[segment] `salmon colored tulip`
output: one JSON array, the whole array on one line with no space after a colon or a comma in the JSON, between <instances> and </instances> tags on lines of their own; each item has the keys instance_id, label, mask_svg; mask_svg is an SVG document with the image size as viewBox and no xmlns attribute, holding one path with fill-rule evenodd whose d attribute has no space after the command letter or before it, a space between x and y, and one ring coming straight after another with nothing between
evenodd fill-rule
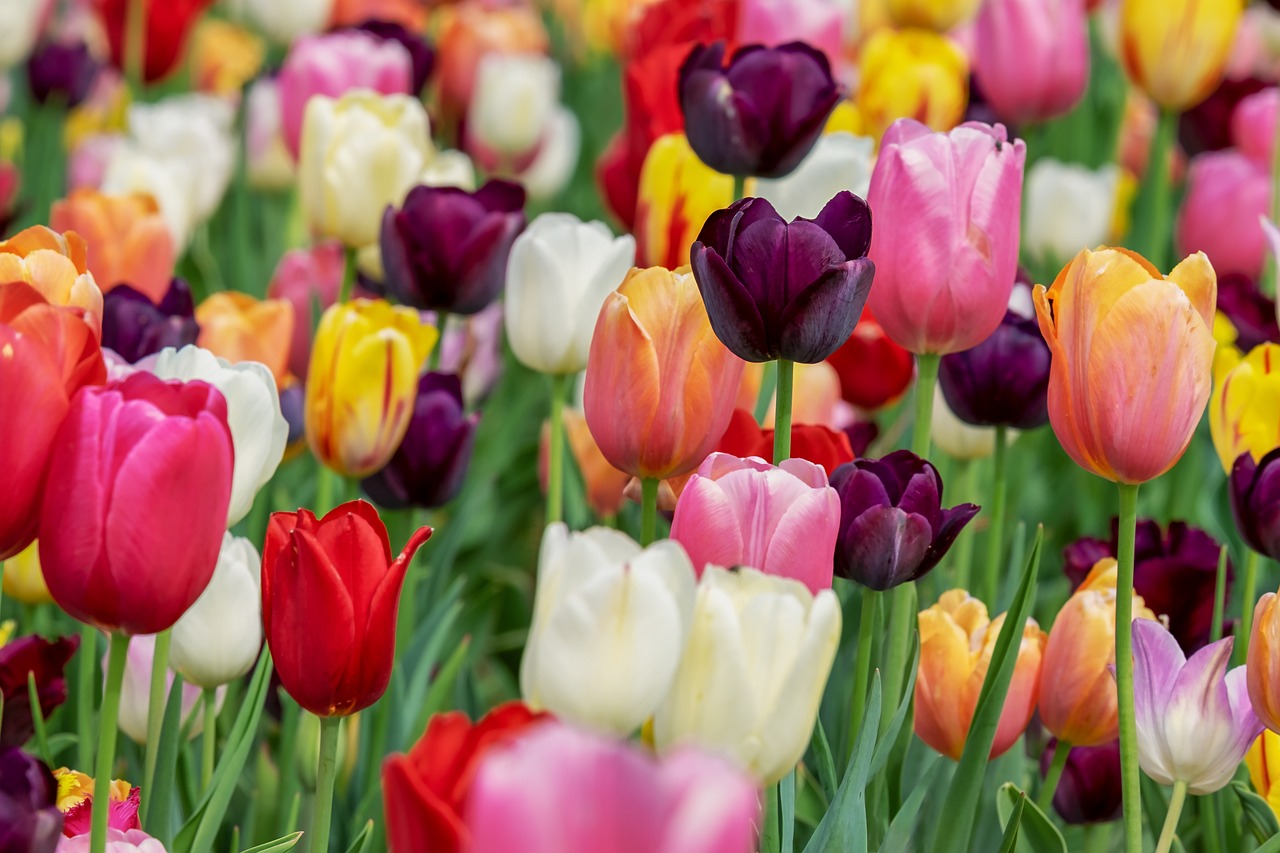
<instances>
[{"instance_id":1,"label":"salmon colored tulip","mask_svg":"<svg viewBox=\"0 0 1280 853\"><path fill-rule=\"evenodd\" d=\"M646 266L654 265L674 268L690 263L690 250L704 223L711 214L733 202L733 178L706 166L694 152L683 133L662 135L650 148L640 174L634 231L638 263Z\"/></svg>"},{"instance_id":2,"label":"salmon colored tulip","mask_svg":"<svg viewBox=\"0 0 1280 853\"><path fill-rule=\"evenodd\" d=\"M1044 680L1039 701L1040 716L1045 728L1058 738L1076 746L1096 746L1115 740L1118 734L1117 697L1115 680L1108 668L1115 660L1115 610L1118 567L1115 559L1107 558L1098 562L1057 615L1044 650L1042 671L1053 674ZM1141 596L1133 597L1134 619L1156 619L1155 615L1145 604Z\"/></svg>"},{"instance_id":3,"label":"salmon colored tulip","mask_svg":"<svg viewBox=\"0 0 1280 853\"><path fill-rule=\"evenodd\" d=\"M547 53L549 38L539 12L530 5L493 5L481 3L457 3L443 6L438 17L442 22L437 40L437 79L443 112L447 119L455 121L464 115L472 97L481 60L490 53Z\"/></svg>"},{"instance_id":4,"label":"salmon colored tulip","mask_svg":"<svg viewBox=\"0 0 1280 853\"><path fill-rule=\"evenodd\" d=\"M1007 614L989 620L986 605L960 588L944 592L936 604L919 613L920 663L915 689L915 732L929 746L956 761L961 757L994 647ZM1034 619L1028 619L1022 634L1013 676L1005 699L990 755L992 759L1006 752L1023 733L1034 712L1039 696L1042 657L1047 638Z\"/></svg>"},{"instance_id":5,"label":"salmon colored tulip","mask_svg":"<svg viewBox=\"0 0 1280 853\"><path fill-rule=\"evenodd\" d=\"M62 234L42 225L36 225L22 231L7 240L0 241L0 283L21 281L30 284L51 304L81 307L94 316L99 324L103 313L102 293L87 266L86 242L79 234L72 232Z\"/></svg>"},{"instance_id":6,"label":"salmon colored tulip","mask_svg":"<svg viewBox=\"0 0 1280 853\"><path fill-rule=\"evenodd\" d=\"M1264 798L1274 813L1280 817L1280 734L1265 728L1255 741L1245 757L1251 783L1255 791Z\"/></svg>"},{"instance_id":7,"label":"salmon colored tulip","mask_svg":"<svg viewBox=\"0 0 1280 853\"><path fill-rule=\"evenodd\" d=\"M168 291L176 258L175 246L154 198L142 193L110 195L86 188L73 191L69 197L52 204L51 223L56 231L73 231L83 236L88 246L88 269L105 294L118 284L127 284L146 296L154 303L159 303Z\"/></svg>"},{"instance_id":8,"label":"salmon colored tulip","mask_svg":"<svg viewBox=\"0 0 1280 853\"><path fill-rule=\"evenodd\" d=\"M270 369L278 385L284 385L289 373L288 367L295 317L293 307L289 301L282 299L259 300L247 294L233 291L224 291L210 295L196 308L195 317L200 330L196 344L233 363L244 361L258 361Z\"/></svg>"},{"instance_id":9,"label":"salmon colored tulip","mask_svg":"<svg viewBox=\"0 0 1280 853\"><path fill-rule=\"evenodd\" d=\"M1254 348L1247 356L1241 357L1234 347L1221 347L1214 366L1215 382L1209 409L1209 420L1213 441L1225 471L1229 474L1240 455L1248 451L1255 462L1280 445L1280 344L1264 343Z\"/></svg>"},{"instance_id":10,"label":"salmon colored tulip","mask_svg":"<svg viewBox=\"0 0 1280 853\"><path fill-rule=\"evenodd\" d=\"M945 36L925 30L905 30L881 29L868 38L860 53L860 80L856 100L866 134L879 138L892 123L901 118L914 118L934 130L948 131L962 120L968 99L968 62L959 46Z\"/></svg>"},{"instance_id":11,"label":"salmon colored tulip","mask_svg":"<svg viewBox=\"0 0 1280 853\"><path fill-rule=\"evenodd\" d=\"M692 471L714 449L728 426L744 363L725 348L714 334L695 280L687 266L674 271L659 267L633 268L618 289L606 298L593 333L584 386L584 409L590 430L605 457L617 468L638 477L660 479Z\"/></svg>"},{"instance_id":12,"label":"salmon colored tulip","mask_svg":"<svg viewBox=\"0 0 1280 853\"><path fill-rule=\"evenodd\" d=\"M1280 597L1270 592L1262 596L1255 607L1247 657L1247 678L1250 698L1255 711L1266 727L1274 732L1280 732Z\"/></svg>"},{"instance_id":13,"label":"salmon colored tulip","mask_svg":"<svg viewBox=\"0 0 1280 853\"><path fill-rule=\"evenodd\" d=\"M1156 478L1176 464L1189 443L1210 396L1215 342L1212 335L1217 289L1215 272L1203 252L1190 255L1164 277L1143 257L1124 249L1103 248L1096 251L1082 250L1059 274L1050 289L1038 284L1033 294L1041 331L1052 352L1048 399L1049 419L1064 450L1081 467L1113 482L1137 484Z\"/></svg>"},{"instance_id":14,"label":"salmon colored tulip","mask_svg":"<svg viewBox=\"0 0 1280 853\"><path fill-rule=\"evenodd\" d=\"M1161 106L1169 110L1182 111L1197 105L1213 92L1221 80L1245 4L1238 0L1122 0L1120 11L1120 56L1129 78Z\"/></svg>"}]
</instances>

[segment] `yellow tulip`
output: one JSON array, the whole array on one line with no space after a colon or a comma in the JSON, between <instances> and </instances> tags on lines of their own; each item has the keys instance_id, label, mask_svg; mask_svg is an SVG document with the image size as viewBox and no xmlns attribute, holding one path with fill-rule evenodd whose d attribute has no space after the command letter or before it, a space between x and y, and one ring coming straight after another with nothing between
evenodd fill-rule
<instances>
[{"instance_id":1,"label":"yellow tulip","mask_svg":"<svg viewBox=\"0 0 1280 853\"><path fill-rule=\"evenodd\" d=\"M967 102L968 62L959 47L946 37L927 30L904 30L882 29L874 33L864 45L860 59L860 80L856 100L862 121L863 133L879 138L897 118L914 117L935 130L949 130L961 121Z\"/></svg>"},{"instance_id":2,"label":"yellow tulip","mask_svg":"<svg viewBox=\"0 0 1280 853\"><path fill-rule=\"evenodd\" d=\"M634 233L636 238L639 267L659 266L672 269L690 264L690 249L705 221L710 214L733 203L733 179L706 166L693 151L683 133L663 135L653 145L646 156L640 175Z\"/></svg>"},{"instance_id":3,"label":"yellow tulip","mask_svg":"<svg viewBox=\"0 0 1280 853\"><path fill-rule=\"evenodd\" d=\"M1209 408L1209 417L1212 439L1225 471L1229 474L1236 459L1248 451L1256 463L1268 452L1280 446L1280 345L1265 343L1254 348L1247 356L1241 357L1235 347L1219 347L1215 363L1215 384Z\"/></svg>"},{"instance_id":4,"label":"yellow tulip","mask_svg":"<svg viewBox=\"0 0 1280 853\"><path fill-rule=\"evenodd\" d=\"M3 563L3 595L31 606L54 601L44 580L38 556L38 542L33 542L23 551Z\"/></svg>"},{"instance_id":5,"label":"yellow tulip","mask_svg":"<svg viewBox=\"0 0 1280 853\"><path fill-rule=\"evenodd\" d=\"M422 322L419 312L382 301L359 299L329 307L322 317L314 341L306 389L305 414L307 441L319 461L346 477L364 477L384 467L405 436L413 411L421 369L438 337L437 329Z\"/></svg>"},{"instance_id":6,"label":"yellow tulip","mask_svg":"<svg viewBox=\"0 0 1280 853\"><path fill-rule=\"evenodd\" d=\"M198 90L220 95L237 95L260 71L266 55L266 46L262 39L247 29L227 21L213 18L206 18L196 27L190 50L190 61L194 86Z\"/></svg>"},{"instance_id":7,"label":"yellow tulip","mask_svg":"<svg viewBox=\"0 0 1280 853\"><path fill-rule=\"evenodd\" d=\"M945 32L973 18L980 4L980 0L887 0L886 7L889 18L893 25L901 27L918 27L939 32Z\"/></svg>"},{"instance_id":8,"label":"yellow tulip","mask_svg":"<svg viewBox=\"0 0 1280 853\"><path fill-rule=\"evenodd\" d=\"M1280 735L1268 729L1264 729L1246 755L1245 760L1251 782L1256 792L1266 800L1273 812L1280 816Z\"/></svg>"},{"instance_id":9,"label":"yellow tulip","mask_svg":"<svg viewBox=\"0 0 1280 853\"><path fill-rule=\"evenodd\" d=\"M1130 79L1160 105L1168 110L1183 111L1197 105L1212 93L1221 80L1243 11L1243 0L1123 0L1120 13L1120 51L1123 64Z\"/></svg>"}]
</instances>

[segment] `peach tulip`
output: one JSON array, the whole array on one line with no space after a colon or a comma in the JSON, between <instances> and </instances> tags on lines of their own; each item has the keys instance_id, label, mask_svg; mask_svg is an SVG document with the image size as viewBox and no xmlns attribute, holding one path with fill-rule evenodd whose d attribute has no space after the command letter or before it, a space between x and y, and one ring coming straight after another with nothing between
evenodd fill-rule
<instances>
[{"instance_id":1,"label":"peach tulip","mask_svg":"<svg viewBox=\"0 0 1280 853\"><path fill-rule=\"evenodd\" d=\"M94 317L99 329L103 311L102 293L87 266L87 248L85 239L75 232L59 233L41 224L26 229L0 243L0 282L7 283L20 281L28 283L52 304L83 308Z\"/></svg>"},{"instance_id":2,"label":"peach tulip","mask_svg":"<svg viewBox=\"0 0 1280 853\"><path fill-rule=\"evenodd\" d=\"M50 223L57 231L74 231L83 236L88 246L88 268L103 291L107 292L117 285L126 284L145 295L154 303L160 303L169 287L176 258L176 249L154 197L143 193L110 195L88 188L73 191L70 196L53 204Z\"/></svg>"},{"instance_id":3,"label":"peach tulip","mask_svg":"<svg viewBox=\"0 0 1280 853\"><path fill-rule=\"evenodd\" d=\"M212 294L196 308L195 317L200 329L198 345L233 363L250 360L261 362L270 369L278 385L282 386L289 375L288 365L295 317L293 307L289 301L282 299L259 300L247 294L229 291Z\"/></svg>"},{"instance_id":4,"label":"peach tulip","mask_svg":"<svg viewBox=\"0 0 1280 853\"><path fill-rule=\"evenodd\" d=\"M1280 653L1280 605L1280 597L1270 592L1263 595L1255 607L1247 654L1247 680L1250 699L1257 715L1269 730L1280 732Z\"/></svg>"}]
</instances>

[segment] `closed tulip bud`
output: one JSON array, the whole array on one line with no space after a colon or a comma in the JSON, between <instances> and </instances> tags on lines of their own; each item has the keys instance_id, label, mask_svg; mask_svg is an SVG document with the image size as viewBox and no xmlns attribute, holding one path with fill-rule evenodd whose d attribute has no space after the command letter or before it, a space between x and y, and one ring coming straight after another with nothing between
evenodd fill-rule
<instances>
[{"instance_id":1,"label":"closed tulip bud","mask_svg":"<svg viewBox=\"0 0 1280 853\"><path fill-rule=\"evenodd\" d=\"M1265 728L1247 752L1245 758L1251 784L1256 792L1264 798L1274 813L1280 814L1280 734Z\"/></svg>"},{"instance_id":2,"label":"closed tulip bud","mask_svg":"<svg viewBox=\"0 0 1280 853\"><path fill-rule=\"evenodd\" d=\"M931 441L941 450L954 459L971 461L991 457L995 451L996 431L994 427L975 427L961 420L951 409L941 387L935 387L934 404L931 415Z\"/></svg>"},{"instance_id":3,"label":"closed tulip bud","mask_svg":"<svg viewBox=\"0 0 1280 853\"><path fill-rule=\"evenodd\" d=\"M1267 252L1265 233L1259 222L1260 218L1270 216L1272 189L1269 161L1259 162L1233 150L1207 152L1192 159L1187 175L1186 190L1178 217L1175 237L1179 251L1186 253L1201 251L1208 255L1216 271L1221 275L1237 273L1256 279L1261 275Z\"/></svg>"},{"instance_id":4,"label":"closed tulip bud","mask_svg":"<svg viewBox=\"0 0 1280 853\"><path fill-rule=\"evenodd\" d=\"M1133 484L1155 479L1174 465L1187 447L1208 401L1215 344L1212 334L1216 288L1215 272L1202 252L1188 257L1164 277L1143 257L1122 249L1104 248L1098 251L1083 250L1061 271L1049 290L1038 284L1033 294L1041 330L1052 351L1048 409L1054 431L1067 454L1081 467L1107 480Z\"/></svg>"},{"instance_id":5,"label":"closed tulip bud","mask_svg":"<svg viewBox=\"0 0 1280 853\"><path fill-rule=\"evenodd\" d=\"M144 15L145 24L141 44L145 47L142 68L144 82L153 83L169 75L177 66L182 57L190 31L208 6L212 5L210 0L172 0L163 3L149 4ZM113 65L121 70L125 67L128 21L131 11L130 0L96 0L94 7L100 18L109 43Z\"/></svg>"},{"instance_id":6,"label":"closed tulip bud","mask_svg":"<svg viewBox=\"0 0 1280 853\"><path fill-rule=\"evenodd\" d=\"M34 735L34 712L46 719L67 699L67 686L64 671L79 646L79 636L73 636L47 640L37 634L14 639L0 645L0 696L3 700L5 712L0 732L0 748L23 745ZM29 682L35 685L37 709L32 706Z\"/></svg>"},{"instance_id":7,"label":"closed tulip bud","mask_svg":"<svg viewBox=\"0 0 1280 853\"><path fill-rule=\"evenodd\" d=\"M0 749L0 778L5 779L0 791L0 849L14 853L53 853L60 845L64 818L56 805L58 785L47 765L15 746Z\"/></svg>"},{"instance_id":8,"label":"closed tulip bud","mask_svg":"<svg viewBox=\"0 0 1280 853\"><path fill-rule=\"evenodd\" d=\"M676 268L689 263L689 251L703 224L710 215L733 202L733 179L714 170L697 157L683 133L669 133L655 140L644 157L637 191L633 232L636 236L637 263L643 266L655 265Z\"/></svg>"},{"instance_id":9,"label":"closed tulip bud","mask_svg":"<svg viewBox=\"0 0 1280 853\"><path fill-rule=\"evenodd\" d=\"M1280 445L1280 345L1264 342L1242 358L1232 349L1224 350L1215 365L1215 382L1209 408L1209 420L1213 442L1225 471L1230 474L1238 458L1247 452L1255 463Z\"/></svg>"},{"instance_id":10,"label":"closed tulip bud","mask_svg":"<svg viewBox=\"0 0 1280 853\"><path fill-rule=\"evenodd\" d=\"M631 270L621 285L605 299L593 332L584 387L584 409L591 432L605 457L615 467L637 477L662 479L691 471L716 447L728 424L744 364L716 339L694 278L687 268L675 271L654 267Z\"/></svg>"},{"instance_id":11,"label":"closed tulip bud","mask_svg":"<svg viewBox=\"0 0 1280 853\"><path fill-rule=\"evenodd\" d=\"M195 318L195 309L190 288L183 279L173 278L160 299L155 301L127 285L116 286L104 296L104 309L101 346L114 352L128 363L135 363L167 347L179 348L196 343L200 330Z\"/></svg>"},{"instance_id":12,"label":"closed tulip bud","mask_svg":"<svg viewBox=\"0 0 1280 853\"><path fill-rule=\"evenodd\" d=\"M37 224L0 243L0 283L24 282L34 288L50 303L81 308L99 320L102 315L102 293L87 265L87 249L85 240L74 232L62 234Z\"/></svg>"},{"instance_id":13,"label":"closed tulip bud","mask_svg":"<svg viewBox=\"0 0 1280 853\"><path fill-rule=\"evenodd\" d=\"M989 621L985 604L961 589L944 592L936 604L919 613L920 667L915 687L915 732L927 745L958 762L964 749L982 685L986 677L994 648L1007 613ZM1021 634L1013 675L1003 704L990 755L992 759L1006 752L1021 737L1035 710L1039 694L1042 656L1047 638L1034 619L1028 619Z\"/></svg>"},{"instance_id":14,"label":"closed tulip bud","mask_svg":"<svg viewBox=\"0 0 1280 853\"><path fill-rule=\"evenodd\" d=\"M288 362L292 332L297 319L289 302L282 299L259 300L248 294L232 291L222 291L210 295L196 308L195 319L199 327L198 345L233 363L253 361L263 364L270 370L278 385L284 385L289 374Z\"/></svg>"},{"instance_id":15,"label":"closed tulip bud","mask_svg":"<svg viewBox=\"0 0 1280 853\"><path fill-rule=\"evenodd\" d=\"M73 42L51 41L45 43L27 59L27 80L33 99L42 104L53 101L65 109L76 107L88 97L102 67L83 40Z\"/></svg>"},{"instance_id":16,"label":"closed tulip bud","mask_svg":"<svg viewBox=\"0 0 1280 853\"><path fill-rule=\"evenodd\" d=\"M335 0L287 0L283 2L276 0L248 0L243 6L248 16L265 34L278 43L289 44L300 38L324 30L329 21Z\"/></svg>"},{"instance_id":17,"label":"closed tulip bud","mask_svg":"<svg viewBox=\"0 0 1280 853\"><path fill-rule=\"evenodd\" d=\"M1022 430L1034 429L1048 421L1047 396L1050 368L1050 351L1039 330L1036 320L1009 310L1000 324L988 338L973 348L944 356L940 361L938 381L951 409L964 422L980 426L1007 426Z\"/></svg>"},{"instance_id":18,"label":"closed tulip bud","mask_svg":"<svg viewBox=\"0 0 1280 853\"><path fill-rule=\"evenodd\" d=\"M155 636L136 636L131 639L125 666L118 723L121 731L137 744L146 744L148 736L149 698L155 651ZM185 729L189 722L188 738L195 738L203 731L203 715L199 713L202 696L201 688L189 682L182 686L180 718ZM173 684L176 675L171 668L166 668L164 679L166 697ZM220 704L226 692L224 687L217 692L216 701ZM105 655L102 668L106 669Z\"/></svg>"},{"instance_id":19,"label":"closed tulip bud","mask_svg":"<svg viewBox=\"0 0 1280 853\"><path fill-rule=\"evenodd\" d=\"M1090 55L1087 14L1082 0L988 0L981 6L975 26L974 75L987 102L1001 119L1017 125L1044 121L1068 113L1084 94L1089 77Z\"/></svg>"},{"instance_id":20,"label":"closed tulip bud","mask_svg":"<svg viewBox=\"0 0 1280 853\"><path fill-rule=\"evenodd\" d=\"M798 581L770 576L748 567L732 571L708 565L699 582L688 644L673 685L654 718L654 740L660 752L681 744L693 744L731 758L766 786L778 781L794 768L808 746L840 637L841 615L836 595L828 589L814 596Z\"/></svg>"},{"instance_id":21,"label":"closed tulip bud","mask_svg":"<svg viewBox=\"0 0 1280 853\"><path fill-rule=\"evenodd\" d=\"M120 283L129 285L155 303L160 301L168 290L176 257L175 248L155 200L149 196L137 193L117 196L106 195L91 189L74 190L68 198L54 203L50 221L56 231L77 231L88 244L88 268L105 294Z\"/></svg>"},{"instance_id":22,"label":"closed tulip bud","mask_svg":"<svg viewBox=\"0 0 1280 853\"><path fill-rule=\"evenodd\" d=\"M1258 162L1269 163L1274 150L1277 126L1280 118L1280 87L1272 85L1247 95L1237 102L1230 116L1230 143L1247 156Z\"/></svg>"},{"instance_id":23,"label":"closed tulip bud","mask_svg":"<svg viewBox=\"0 0 1280 853\"><path fill-rule=\"evenodd\" d=\"M1257 462L1247 453L1242 453L1232 467L1229 483L1232 511L1237 530L1248 546L1263 555L1276 559L1280 558L1280 515L1275 511L1280 502L1280 448L1266 454Z\"/></svg>"},{"instance_id":24,"label":"closed tulip bud","mask_svg":"<svg viewBox=\"0 0 1280 853\"><path fill-rule=\"evenodd\" d=\"M1070 751L1053 799L1053 807L1066 823L1077 825L1111 822L1119 816L1122 804L1120 753L1118 739L1100 746L1089 747L1074 745ZM1040 773L1047 774L1057 742L1051 741L1042 756Z\"/></svg>"},{"instance_id":25,"label":"closed tulip bud","mask_svg":"<svg viewBox=\"0 0 1280 853\"><path fill-rule=\"evenodd\" d=\"M389 683L393 663L398 604L403 578L417 549L431 537L431 527L417 529L394 561L385 526L372 506L361 500L340 505L319 520L309 510L273 513L266 534L261 575L264 630L283 688L304 708L319 716L348 716L378 701Z\"/></svg>"},{"instance_id":26,"label":"closed tulip bud","mask_svg":"<svg viewBox=\"0 0 1280 853\"><path fill-rule=\"evenodd\" d=\"M536 53L498 53L486 54L480 61L467 117L466 134L471 141L503 158L516 158L530 153L543 137L559 100L560 88L560 70L558 64L548 56Z\"/></svg>"},{"instance_id":27,"label":"closed tulip bud","mask_svg":"<svg viewBox=\"0 0 1280 853\"><path fill-rule=\"evenodd\" d=\"M1221 80L1243 10L1242 0L1202 3L1197 0L1122 0L1120 7L1120 57L1129 78L1163 108L1174 111L1183 111L1200 103L1213 91Z\"/></svg>"},{"instance_id":28,"label":"closed tulip bud","mask_svg":"<svg viewBox=\"0 0 1280 853\"><path fill-rule=\"evenodd\" d=\"M811 151L794 171L784 177L755 179L748 194L768 200L784 219L817 217L836 191L845 190L857 197L866 197L872 168L875 139L841 131L821 134Z\"/></svg>"},{"instance_id":29,"label":"closed tulip bud","mask_svg":"<svg viewBox=\"0 0 1280 853\"><path fill-rule=\"evenodd\" d=\"M679 72L680 104L690 145L706 165L727 175L775 178L790 174L812 149L841 95L826 56L804 42L793 42L777 47L751 45L737 49L726 65L726 44L719 42L709 45L694 45Z\"/></svg>"},{"instance_id":30,"label":"closed tulip bud","mask_svg":"<svg viewBox=\"0 0 1280 853\"><path fill-rule=\"evenodd\" d=\"M1239 274L1226 274L1219 278L1217 309L1220 316L1228 321L1235 336L1232 347L1220 347L1215 357L1215 365L1230 352L1235 356L1234 348L1238 347L1242 351L1248 351L1267 342L1280 342L1280 325L1277 321L1277 302L1259 288L1259 283L1247 276ZM1221 335L1216 333L1220 320L1215 323L1215 336L1222 345Z\"/></svg>"},{"instance_id":31,"label":"closed tulip bud","mask_svg":"<svg viewBox=\"0 0 1280 853\"><path fill-rule=\"evenodd\" d=\"M44 579L38 556L38 544L34 542L24 550L4 562L2 580L3 597L13 599L27 605L51 604L53 600Z\"/></svg>"},{"instance_id":32,"label":"closed tulip bud","mask_svg":"<svg viewBox=\"0 0 1280 853\"><path fill-rule=\"evenodd\" d=\"M959 46L944 36L923 30L910 29L904 30L880 29L870 35L860 51L859 80L856 103L864 124L864 132L879 139L898 119L915 118L937 131L950 130L962 120L968 99L968 61ZM880 207L873 204L877 217L881 216Z\"/></svg>"},{"instance_id":33,"label":"closed tulip bud","mask_svg":"<svg viewBox=\"0 0 1280 853\"><path fill-rule=\"evenodd\" d=\"M838 373L843 399L859 409L872 412L891 404L902 396L910 385L915 375L915 362L913 356L887 336L869 306L865 308L849 339L826 359Z\"/></svg>"},{"instance_id":34,"label":"closed tulip bud","mask_svg":"<svg viewBox=\"0 0 1280 853\"><path fill-rule=\"evenodd\" d=\"M1104 244L1111 232L1119 177L1118 168L1110 164L1095 170L1046 157L1037 160L1026 173L1026 200L1022 229L1022 245L1028 255L1048 264L1059 265L1082 250Z\"/></svg>"},{"instance_id":35,"label":"closed tulip bud","mask_svg":"<svg viewBox=\"0 0 1280 853\"><path fill-rule=\"evenodd\" d=\"M939 32L945 32L971 19L978 8L980 0L886 0L885 5L890 21L897 27L916 27Z\"/></svg>"},{"instance_id":36,"label":"closed tulip bud","mask_svg":"<svg viewBox=\"0 0 1280 853\"><path fill-rule=\"evenodd\" d=\"M423 322L418 312L381 301L358 299L329 308L322 317L316 333L309 372L313 379L306 386L306 422L308 442L319 461L346 476L365 477L381 469L391 458L406 435L413 416L420 372L439 335L435 329Z\"/></svg>"},{"instance_id":37,"label":"closed tulip bud","mask_svg":"<svg viewBox=\"0 0 1280 853\"><path fill-rule=\"evenodd\" d=\"M533 709L546 709L563 720L618 735L628 735L650 717L671 687L691 628L695 581L694 569L680 545L664 540L643 549L624 534L603 527L571 535L563 524L557 522L546 529L539 557L533 619L520 669L521 694ZM608 634L608 643L598 640Z\"/></svg>"},{"instance_id":38,"label":"closed tulip bud","mask_svg":"<svg viewBox=\"0 0 1280 853\"><path fill-rule=\"evenodd\" d=\"M260 583L261 560L250 540L226 532L212 579L202 594L172 628L171 666L189 682L203 688L218 687L247 674L257 659L263 640Z\"/></svg>"}]
</instances>

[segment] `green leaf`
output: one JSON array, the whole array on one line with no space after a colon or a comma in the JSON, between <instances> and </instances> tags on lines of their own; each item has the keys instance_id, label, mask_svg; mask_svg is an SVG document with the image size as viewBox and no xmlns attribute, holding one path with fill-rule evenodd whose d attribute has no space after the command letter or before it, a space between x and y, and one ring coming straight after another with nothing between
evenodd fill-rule
<instances>
[{"instance_id":1,"label":"green leaf","mask_svg":"<svg viewBox=\"0 0 1280 853\"><path fill-rule=\"evenodd\" d=\"M1027 799L1024 795L1018 799L1013 812L1007 823L999 853L1012 853L1016 850L1022 823L1021 819Z\"/></svg>"},{"instance_id":2,"label":"green leaf","mask_svg":"<svg viewBox=\"0 0 1280 853\"><path fill-rule=\"evenodd\" d=\"M34 730L34 736L37 744L40 757L50 768L55 767L49 745L45 723L37 687L35 671L30 669L27 681L30 715Z\"/></svg>"},{"instance_id":3,"label":"green leaf","mask_svg":"<svg viewBox=\"0 0 1280 853\"><path fill-rule=\"evenodd\" d=\"M918 672L919 641L917 631L912 631L910 651L908 655L911 661L910 672L901 703L889 725L881 736L874 755L868 776L872 778L876 777L885 766L889 759L903 725L912 705L914 696L914 688Z\"/></svg>"},{"instance_id":4,"label":"green leaf","mask_svg":"<svg viewBox=\"0 0 1280 853\"><path fill-rule=\"evenodd\" d=\"M866 786L881 713L881 689L879 671L873 674L866 710L854 747L853 756L841 785L822 820L804 849L805 853L866 853L868 848L866 802Z\"/></svg>"},{"instance_id":5,"label":"green leaf","mask_svg":"<svg viewBox=\"0 0 1280 853\"><path fill-rule=\"evenodd\" d=\"M1265 800L1252 790L1248 784L1240 781L1236 781L1231 784L1231 788L1239 799L1242 807L1245 827L1251 831L1257 841L1261 843L1280 833L1280 826L1273 811Z\"/></svg>"},{"instance_id":6,"label":"green leaf","mask_svg":"<svg viewBox=\"0 0 1280 853\"><path fill-rule=\"evenodd\" d=\"M828 803L832 801L838 787L838 780L833 756L827 736L820 717L817 721L811 746L815 754L815 773L820 783L824 795Z\"/></svg>"},{"instance_id":7,"label":"green leaf","mask_svg":"<svg viewBox=\"0 0 1280 853\"><path fill-rule=\"evenodd\" d=\"M1015 811L1020 813L1021 833L1031 849L1037 853L1067 853L1066 842L1057 826L1048 818L1035 802L1029 799L1024 791L1012 782L1007 782L999 788L996 800L997 810L1002 827L1007 827Z\"/></svg>"},{"instance_id":8,"label":"green leaf","mask_svg":"<svg viewBox=\"0 0 1280 853\"><path fill-rule=\"evenodd\" d=\"M165 702L159 742L157 749L155 777L152 791L143 791L146 825L150 834L167 844L171 838L171 827L178 752L182 744L180 740L183 679L181 675L175 675Z\"/></svg>"},{"instance_id":9,"label":"green leaf","mask_svg":"<svg viewBox=\"0 0 1280 853\"><path fill-rule=\"evenodd\" d=\"M1019 587L996 642L975 710L964 749L944 802L940 821L945 830L938 833L934 843L934 853L964 853L968 850L982 789L982 784L1003 705L1011 681L1024 627L1034 596L1043 540L1043 526L1039 526Z\"/></svg>"},{"instance_id":10,"label":"green leaf","mask_svg":"<svg viewBox=\"0 0 1280 853\"><path fill-rule=\"evenodd\" d=\"M274 840L246 849L241 853L279 853L293 849L297 843L303 836L303 832L299 831Z\"/></svg>"},{"instance_id":11,"label":"green leaf","mask_svg":"<svg viewBox=\"0 0 1280 853\"><path fill-rule=\"evenodd\" d=\"M920 783L916 785L910 796L906 799L890 824L880 847L881 853L893 853L910 849L910 840L915 828L917 816L927 794L933 787L936 781L943 774L934 774L934 768L941 759L941 755L933 755L927 759L922 771Z\"/></svg>"},{"instance_id":12,"label":"green leaf","mask_svg":"<svg viewBox=\"0 0 1280 853\"><path fill-rule=\"evenodd\" d=\"M374 820L368 820L365 824L363 829L353 840L347 849L346 853L363 853L369 844L374 824Z\"/></svg>"},{"instance_id":13,"label":"green leaf","mask_svg":"<svg viewBox=\"0 0 1280 853\"><path fill-rule=\"evenodd\" d=\"M780 816L781 843L780 847L781 853L793 853L794 843L796 774L794 768L783 779L779 786Z\"/></svg>"},{"instance_id":14,"label":"green leaf","mask_svg":"<svg viewBox=\"0 0 1280 853\"><path fill-rule=\"evenodd\" d=\"M420 713L416 730L423 731L431 717L436 713L445 709L455 685L460 670L470 648L470 637L464 637L447 660L432 683Z\"/></svg>"}]
</instances>

